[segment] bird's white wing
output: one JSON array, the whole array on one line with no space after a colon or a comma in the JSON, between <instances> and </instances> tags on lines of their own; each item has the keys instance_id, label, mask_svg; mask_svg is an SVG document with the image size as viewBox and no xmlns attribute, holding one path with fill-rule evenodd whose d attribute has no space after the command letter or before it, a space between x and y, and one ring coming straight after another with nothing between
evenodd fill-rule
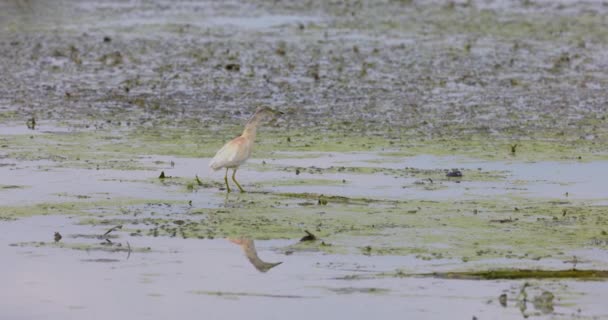
<instances>
[{"instance_id":1,"label":"bird's white wing","mask_svg":"<svg viewBox=\"0 0 608 320\"><path fill-rule=\"evenodd\" d=\"M250 147L246 140L242 137L237 137L224 145L216 154L209 164L210 168L214 170L218 170L222 168L230 168L238 166L244 162L249 157L250 151Z\"/></svg>"}]
</instances>

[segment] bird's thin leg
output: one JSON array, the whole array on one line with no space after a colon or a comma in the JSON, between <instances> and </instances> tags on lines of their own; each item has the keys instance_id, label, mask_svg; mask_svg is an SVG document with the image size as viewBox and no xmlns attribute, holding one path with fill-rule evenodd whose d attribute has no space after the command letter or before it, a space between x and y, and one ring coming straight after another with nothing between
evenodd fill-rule
<instances>
[{"instance_id":1,"label":"bird's thin leg","mask_svg":"<svg viewBox=\"0 0 608 320\"><path fill-rule=\"evenodd\" d=\"M238 168L234 168L233 171L232 178L233 180L240 190L241 193L244 193L245 191L237 181L235 177L237 169Z\"/></svg>"},{"instance_id":2,"label":"bird's thin leg","mask_svg":"<svg viewBox=\"0 0 608 320\"><path fill-rule=\"evenodd\" d=\"M226 188L228 193L232 192L231 191L228 183L228 177L227 179L228 172L228 168L226 168L225 179Z\"/></svg>"}]
</instances>

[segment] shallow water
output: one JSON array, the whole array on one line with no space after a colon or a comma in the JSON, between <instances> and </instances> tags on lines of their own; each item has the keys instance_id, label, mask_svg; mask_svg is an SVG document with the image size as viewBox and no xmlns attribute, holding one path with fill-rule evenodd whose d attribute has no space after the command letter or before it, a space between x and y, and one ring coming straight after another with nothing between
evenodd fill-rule
<instances>
[{"instance_id":1,"label":"shallow water","mask_svg":"<svg viewBox=\"0 0 608 320\"><path fill-rule=\"evenodd\" d=\"M129 258L125 252L114 253L57 249L1 246L0 253L12 262L4 266L2 274L5 284L13 290L0 290L2 315L12 319L45 317L61 319L82 317L101 319L113 316L148 319L160 319L168 317L191 317L201 313L216 319L231 319L254 315L260 318L274 318L288 312L295 319L338 317L364 319L373 316L392 317L396 315L420 318L446 318L456 313L465 317L494 317L519 319L523 316L512 300L503 308L498 302L498 296L506 291L511 300L514 292L526 281L471 281L416 278L377 278L368 276L400 267L416 265L417 260L406 257L367 257L310 253L287 255L278 254L273 249L294 241L256 241L259 255L266 260L284 262L266 273L260 273L249 264L239 247L224 239L202 241L164 238L129 238L131 246L148 246L154 248L152 252L131 254ZM599 305L605 290L605 282L533 281L530 291L539 289L555 291L558 298L553 316L606 316L607 310ZM54 230L62 230L68 242L71 234L91 233L91 228L73 225L72 220L59 217L39 217L1 225L0 241L45 241ZM418 267L427 271L441 269L441 263L427 263ZM530 315L538 312L529 301ZM352 276L366 276L360 281Z\"/></svg>"},{"instance_id":2,"label":"shallow water","mask_svg":"<svg viewBox=\"0 0 608 320\"><path fill-rule=\"evenodd\" d=\"M598 201L606 200L608 196L603 187L608 177L608 162L501 162L479 161L463 158L426 156L381 158L375 153L334 154L314 154L312 158L306 158L306 154L300 154L297 159L259 159L250 161L255 167L244 167L239 173L239 179L249 184L263 187L260 191L300 193L304 192L353 197L363 197L404 200L411 199L445 200L454 199L474 199L486 196L544 198ZM196 176L205 181L222 181L223 172L212 172L207 166L209 158L182 158L162 156L148 156L136 160L149 170L93 170L64 168L52 169L57 163L45 161L15 162L8 159L0 160L0 170L6 178L2 184L25 187L2 191L5 205L23 204L26 200L38 202L52 201L62 194L70 196L82 195L95 198L112 197L125 198L129 197L154 199L167 198L167 188L159 189L146 184L163 170L167 176L190 179ZM394 172L358 173L321 172L309 173L303 169L310 168L357 168L402 169L409 168L438 171L441 180L430 182L420 178ZM467 169L480 172L497 173L497 179L475 181L467 180L466 171L463 179L445 177L444 171L453 168ZM191 199L206 200L211 196L201 193ZM186 198L181 192L168 199L182 200ZM441 185L436 189L424 190L422 186ZM301 168L303 172L296 175L295 168ZM333 183L323 186L324 180ZM418 186L417 181L426 183ZM166 165L172 162L173 166Z\"/></svg>"},{"instance_id":3,"label":"shallow water","mask_svg":"<svg viewBox=\"0 0 608 320\"><path fill-rule=\"evenodd\" d=\"M304 155L299 155L299 159L264 160L269 164L275 163L297 167L328 167L332 166L371 167L396 169L413 168L425 170L442 170L455 168L496 172L505 177L496 181L463 181L453 179L448 190L436 190L428 193L408 193L394 188L410 184L417 179L399 179L392 181L386 177L362 177L347 188L338 188L326 187L328 193L349 196L362 196L366 194L356 191L357 186L369 187L382 189L377 195L393 198L427 198L432 199L461 198L473 198L481 196L519 196L566 199L566 198L592 200L603 199L608 195L603 188L608 177L608 161L578 162L554 162L540 161L536 162L508 161L482 161L460 157L438 157L426 155L410 157L382 157L375 153L357 153L353 154L325 154L321 156L314 154L314 158L306 159ZM339 174L330 174L329 179L340 180L358 179L355 175ZM302 178L311 176L304 173Z\"/></svg>"}]
</instances>

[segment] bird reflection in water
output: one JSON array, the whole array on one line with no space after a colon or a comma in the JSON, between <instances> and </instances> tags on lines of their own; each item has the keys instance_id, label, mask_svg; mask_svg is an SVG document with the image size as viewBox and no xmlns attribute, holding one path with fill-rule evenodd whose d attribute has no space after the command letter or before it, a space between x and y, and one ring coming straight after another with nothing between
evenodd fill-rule
<instances>
[{"instance_id":1,"label":"bird reflection in water","mask_svg":"<svg viewBox=\"0 0 608 320\"><path fill-rule=\"evenodd\" d=\"M228 240L233 243L239 245L243 250L246 256L249 261L258 271L262 272L266 272L282 263L283 262L271 263L262 261L258 256L256 248L253 240L246 238L229 238Z\"/></svg>"}]
</instances>

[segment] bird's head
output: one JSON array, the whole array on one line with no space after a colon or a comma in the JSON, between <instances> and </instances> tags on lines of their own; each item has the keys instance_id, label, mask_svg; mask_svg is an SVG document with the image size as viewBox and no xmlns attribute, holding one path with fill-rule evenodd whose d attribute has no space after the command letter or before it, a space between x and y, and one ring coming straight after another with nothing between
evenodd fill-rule
<instances>
[{"instance_id":1,"label":"bird's head","mask_svg":"<svg viewBox=\"0 0 608 320\"><path fill-rule=\"evenodd\" d=\"M269 121L275 119L280 116L284 114L283 113L279 111L266 106L257 107L254 117L257 121Z\"/></svg>"}]
</instances>

